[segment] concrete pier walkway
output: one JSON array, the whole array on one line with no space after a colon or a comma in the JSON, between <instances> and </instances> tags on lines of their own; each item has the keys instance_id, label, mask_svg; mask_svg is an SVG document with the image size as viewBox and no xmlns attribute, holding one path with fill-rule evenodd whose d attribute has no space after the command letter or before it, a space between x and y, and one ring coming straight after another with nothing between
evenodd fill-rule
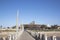
<instances>
[{"instance_id":1,"label":"concrete pier walkway","mask_svg":"<svg viewBox=\"0 0 60 40\"><path fill-rule=\"evenodd\" d=\"M36 40L30 35L29 34L29 33L25 31L23 31L23 32L19 38L16 40Z\"/></svg>"}]
</instances>

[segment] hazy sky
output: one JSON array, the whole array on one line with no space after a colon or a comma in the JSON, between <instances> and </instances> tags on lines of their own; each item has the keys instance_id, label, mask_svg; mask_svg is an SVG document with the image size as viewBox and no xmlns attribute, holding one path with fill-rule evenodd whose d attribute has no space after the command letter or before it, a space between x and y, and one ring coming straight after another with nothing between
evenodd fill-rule
<instances>
[{"instance_id":1,"label":"hazy sky","mask_svg":"<svg viewBox=\"0 0 60 40\"><path fill-rule=\"evenodd\" d=\"M60 25L60 0L0 0L0 25L3 25L4 27L7 26L11 26L16 25L16 15L18 8L19 10L19 24L20 24L23 23L21 24L30 23L31 21L35 21L36 23L43 24L50 24L51 25L56 24Z\"/></svg>"}]
</instances>

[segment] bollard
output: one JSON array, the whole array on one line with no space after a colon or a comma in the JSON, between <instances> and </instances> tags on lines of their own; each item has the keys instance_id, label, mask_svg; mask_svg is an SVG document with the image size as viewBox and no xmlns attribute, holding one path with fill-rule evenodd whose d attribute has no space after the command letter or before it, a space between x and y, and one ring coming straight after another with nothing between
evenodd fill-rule
<instances>
[{"instance_id":1,"label":"bollard","mask_svg":"<svg viewBox=\"0 0 60 40\"><path fill-rule=\"evenodd\" d=\"M11 40L11 35L9 35L9 40Z\"/></svg>"},{"instance_id":2,"label":"bollard","mask_svg":"<svg viewBox=\"0 0 60 40\"><path fill-rule=\"evenodd\" d=\"M45 33L45 40L47 40L47 35Z\"/></svg>"},{"instance_id":3,"label":"bollard","mask_svg":"<svg viewBox=\"0 0 60 40\"><path fill-rule=\"evenodd\" d=\"M47 40L47 35L46 34L42 34L42 40Z\"/></svg>"},{"instance_id":4,"label":"bollard","mask_svg":"<svg viewBox=\"0 0 60 40\"><path fill-rule=\"evenodd\" d=\"M42 40L42 34L40 32L40 40Z\"/></svg>"},{"instance_id":5,"label":"bollard","mask_svg":"<svg viewBox=\"0 0 60 40\"><path fill-rule=\"evenodd\" d=\"M4 36L3 39L4 40L6 40Z\"/></svg>"},{"instance_id":6,"label":"bollard","mask_svg":"<svg viewBox=\"0 0 60 40\"><path fill-rule=\"evenodd\" d=\"M51 37L54 39L52 40L56 40L56 36Z\"/></svg>"}]
</instances>

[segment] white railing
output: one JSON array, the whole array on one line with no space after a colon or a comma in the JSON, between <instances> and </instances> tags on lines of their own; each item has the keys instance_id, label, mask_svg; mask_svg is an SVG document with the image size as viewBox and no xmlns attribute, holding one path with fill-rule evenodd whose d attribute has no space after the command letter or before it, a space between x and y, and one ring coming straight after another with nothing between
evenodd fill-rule
<instances>
[{"instance_id":1,"label":"white railing","mask_svg":"<svg viewBox=\"0 0 60 40\"><path fill-rule=\"evenodd\" d=\"M22 34L24 30L24 26L22 25L20 29L17 30L19 31L13 34L9 34L9 40L14 40L18 40L19 38ZM13 39L11 39L11 38L12 38Z\"/></svg>"}]
</instances>

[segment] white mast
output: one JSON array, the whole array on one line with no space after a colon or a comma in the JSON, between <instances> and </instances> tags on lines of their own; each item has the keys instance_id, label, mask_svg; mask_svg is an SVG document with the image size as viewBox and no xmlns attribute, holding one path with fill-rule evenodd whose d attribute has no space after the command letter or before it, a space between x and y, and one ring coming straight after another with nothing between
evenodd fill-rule
<instances>
[{"instance_id":1,"label":"white mast","mask_svg":"<svg viewBox=\"0 0 60 40\"><path fill-rule=\"evenodd\" d=\"M18 28L19 30L18 25L18 20L19 10L17 10L16 22L16 31L18 34Z\"/></svg>"}]
</instances>

